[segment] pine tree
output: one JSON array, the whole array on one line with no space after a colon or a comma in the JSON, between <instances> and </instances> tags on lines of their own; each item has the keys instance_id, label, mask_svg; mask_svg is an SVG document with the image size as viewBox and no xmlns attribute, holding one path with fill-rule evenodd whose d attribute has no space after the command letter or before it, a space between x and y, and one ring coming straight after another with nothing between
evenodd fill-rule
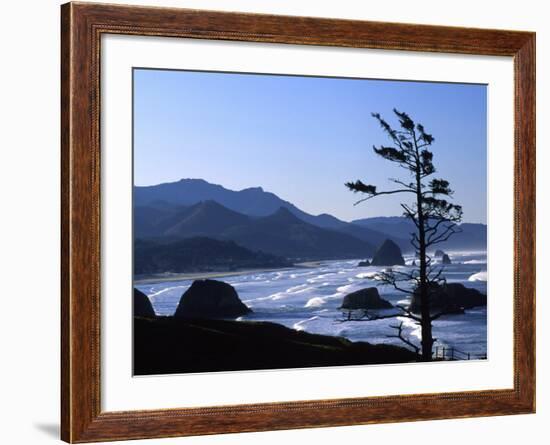
<instances>
[{"instance_id":1,"label":"pine tree","mask_svg":"<svg viewBox=\"0 0 550 445\"><path fill-rule=\"evenodd\" d=\"M462 219L462 207L450 202L453 193L447 180L432 177L436 172L433 162L433 154L430 149L435 140L433 136L427 132L422 124L416 123L406 113L393 109L399 123L399 128L395 129L377 113L372 114L391 141L391 146L373 146L374 153L406 170L410 173L406 179L389 179L398 186L391 190L380 191L375 185L366 184L359 180L345 184L351 191L367 195L355 204L358 204L378 196L400 194L411 196L411 202L401 203L404 216L414 223L415 230L411 235L411 242L418 258L418 267L409 272L388 271L380 273L378 278L382 283L391 285L398 291L414 295L420 299L420 314L415 314L408 307L398 306L402 311L401 315L412 319L421 325L421 348L417 348L402 335L402 325L391 327L398 330L398 338L421 353L423 361L431 361L434 340L432 333L432 321L442 316L444 312L434 313L430 306L430 294L436 290L446 279L442 276L443 268L433 264L427 253L427 249L446 240L459 231L457 225ZM413 282L412 291L406 284Z\"/></svg>"}]
</instances>

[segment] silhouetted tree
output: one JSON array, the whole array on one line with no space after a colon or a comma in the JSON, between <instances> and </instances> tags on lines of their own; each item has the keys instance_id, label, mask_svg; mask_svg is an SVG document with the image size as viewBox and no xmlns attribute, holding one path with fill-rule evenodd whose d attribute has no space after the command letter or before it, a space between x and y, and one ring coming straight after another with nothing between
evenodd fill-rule
<instances>
[{"instance_id":1,"label":"silhouetted tree","mask_svg":"<svg viewBox=\"0 0 550 445\"><path fill-rule=\"evenodd\" d=\"M421 351L423 361L432 360L432 348L435 340L432 335L432 321L442 316L445 312L433 313L430 306L430 294L446 281L442 274L443 268L434 266L427 254L427 249L446 240L459 231L457 224L462 219L462 207L447 200L453 193L447 180L435 178L428 180L436 171L433 162L433 154L429 149L434 142L434 137L426 131L423 125L416 123L405 113L394 109L393 111L399 122L399 128L395 129L377 113L372 114L392 142L390 146L372 146L376 154L406 170L409 174L406 179L389 179L398 186L390 190L380 190L374 185L366 184L359 180L345 184L351 191L367 195L355 203L358 204L378 196L400 194L409 195L413 199L408 203L401 203L403 215L412 221L416 229L411 235L411 243L415 250L418 258L418 267L409 272L395 271L391 270L380 273L377 278L384 284L392 285L398 291L420 298L420 314L413 313L408 307L398 306L401 311L400 316L411 318L421 326ZM418 352L418 348L402 334L402 325L390 326L398 331L397 335L391 337L399 338ZM380 317L365 313L365 317L370 320L390 317ZM412 289L407 287L412 282Z\"/></svg>"}]
</instances>

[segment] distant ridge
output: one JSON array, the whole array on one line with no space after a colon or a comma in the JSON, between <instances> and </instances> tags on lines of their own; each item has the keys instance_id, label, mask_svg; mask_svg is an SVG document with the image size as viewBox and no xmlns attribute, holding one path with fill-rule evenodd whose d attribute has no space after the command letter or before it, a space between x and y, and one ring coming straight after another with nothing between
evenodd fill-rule
<instances>
[{"instance_id":1,"label":"distant ridge","mask_svg":"<svg viewBox=\"0 0 550 445\"><path fill-rule=\"evenodd\" d=\"M459 232L450 237L447 241L436 246L447 249L462 250L487 250L487 225L479 223L463 223L458 225ZM393 238L403 238L410 239L410 234L416 230L414 225L408 218L397 216L389 217L377 217L361 219L352 221L352 224L378 231L383 231Z\"/></svg>"},{"instance_id":2,"label":"distant ridge","mask_svg":"<svg viewBox=\"0 0 550 445\"><path fill-rule=\"evenodd\" d=\"M229 190L218 184L212 184L202 179L181 179L180 181L149 186L134 186L134 206L147 205L154 201L164 201L171 204L187 206L203 201L215 201L232 210L251 216L266 216L271 214L281 207L291 208L295 212L302 212L292 204L279 198L275 194L265 191L260 187L252 187L237 191Z\"/></svg>"},{"instance_id":3,"label":"distant ridge","mask_svg":"<svg viewBox=\"0 0 550 445\"><path fill-rule=\"evenodd\" d=\"M329 214L313 215L306 213L291 203L280 198L276 195L266 191L261 187L252 187L237 191L229 190L218 184L212 184L202 179L182 179L178 181L150 186L134 186L134 206L140 211L135 213L139 218L148 219L143 213L143 208L155 207L153 211L157 216L161 211L166 212L166 206L172 206L173 209L192 206L201 202L214 201L231 210L252 218L265 217L273 214L281 208L286 209L301 220L317 227L339 231L375 246L381 244L389 235L370 228L351 224L341 220ZM140 219L134 224L139 229L144 226L148 230L144 232L136 231L147 236L152 236L151 223L146 223ZM410 245L407 239L402 239L398 237L390 237L404 250L408 249Z\"/></svg>"},{"instance_id":4,"label":"distant ridge","mask_svg":"<svg viewBox=\"0 0 550 445\"><path fill-rule=\"evenodd\" d=\"M369 250L379 246L388 238L392 240L405 252L411 252L410 234L416 229L411 221L399 216L360 219L348 223L328 214L312 215L260 187L252 187L237 191L229 190L218 184L213 184L201 179L183 179L176 182L134 188L134 233L139 238L167 237L177 239L200 236L222 239L235 239L254 251L265 245L284 255L283 251L276 246L277 242L285 246L284 252L293 251L292 256L297 254L296 249L289 249L289 239L303 247L307 233L316 238L323 234L323 239L330 240L322 245L326 248L331 245L330 252L340 253L344 250L349 253L358 251L350 246L350 239L367 251L360 256L368 256ZM463 231L441 244L442 249L486 250L487 238L487 227L482 224L462 223L459 228ZM263 228L269 223L280 222L274 233L267 233ZM332 233L314 231L311 227L299 226L298 221ZM339 238L345 250L332 243ZM287 228L293 224L298 232L294 233ZM347 236L343 238L335 237L334 232ZM311 245L307 252L312 253L315 249ZM260 240L260 232L266 239ZM317 255L321 255L322 249L318 249Z\"/></svg>"},{"instance_id":5,"label":"distant ridge","mask_svg":"<svg viewBox=\"0 0 550 445\"><path fill-rule=\"evenodd\" d=\"M353 258L366 256L373 253L375 246L367 242L338 231L322 228L308 223L300 219L285 208L281 207L271 215L261 218L250 220L248 224L234 227L224 232L223 236L251 249L252 248L278 255L297 259L322 258Z\"/></svg>"}]
</instances>

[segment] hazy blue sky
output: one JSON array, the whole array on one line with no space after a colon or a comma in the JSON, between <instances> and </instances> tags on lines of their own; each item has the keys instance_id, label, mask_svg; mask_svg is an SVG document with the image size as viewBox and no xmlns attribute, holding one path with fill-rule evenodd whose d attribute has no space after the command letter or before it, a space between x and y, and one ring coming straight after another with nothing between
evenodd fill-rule
<instances>
[{"instance_id":1,"label":"hazy blue sky","mask_svg":"<svg viewBox=\"0 0 550 445\"><path fill-rule=\"evenodd\" d=\"M136 186L176 181L182 178L201 178L234 190L260 186L312 214L329 213L345 220L374 216L401 215L399 201L409 196L383 196L354 207L353 203L359 198L344 187L346 181L359 179L382 188L392 187L387 178L406 178L406 171L374 154L371 146L390 143L370 112L379 112L392 124L397 124L392 111L394 107L407 113L436 138L432 148L437 173L433 176L448 179L455 192L454 201L464 206L464 222L486 222L486 86L479 85L352 79L192 72L136 69L134 73L134 169Z\"/></svg>"}]
</instances>

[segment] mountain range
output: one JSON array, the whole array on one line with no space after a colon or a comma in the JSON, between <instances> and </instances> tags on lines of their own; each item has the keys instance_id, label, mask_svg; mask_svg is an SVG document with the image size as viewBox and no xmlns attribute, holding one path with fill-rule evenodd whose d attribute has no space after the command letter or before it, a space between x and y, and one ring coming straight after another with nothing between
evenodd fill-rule
<instances>
[{"instance_id":1,"label":"mountain range","mask_svg":"<svg viewBox=\"0 0 550 445\"><path fill-rule=\"evenodd\" d=\"M371 255L375 248L373 244L336 230L322 228L308 223L298 218L285 207L281 207L271 215L260 217L253 217L236 212L223 206L216 201L208 200L190 206L158 207L152 206L146 207L140 206L135 208L134 219L134 232L137 239L162 240L178 240L195 237L234 241L238 245L253 251L259 251L296 260L327 258L363 257Z\"/></svg>"},{"instance_id":2,"label":"mountain range","mask_svg":"<svg viewBox=\"0 0 550 445\"><path fill-rule=\"evenodd\" d=\"M148 186L134 186L134 236L139 239L145 239L166 245L166 242L195 237L231 241L251 251L264 253L295 260L370 257L378 246L388 238L393 240L405 251L411 251L410 234L414 229L414 225L404 217L391 217L371 218L345 222L329 214L311 215L277 196L258 187L235 191L198 179L183 179L177 182ZM456 235L440 246L449 249L486 249L486 226L481 224L461 224L462 233Z\"/></svg>"}]
</instances>

